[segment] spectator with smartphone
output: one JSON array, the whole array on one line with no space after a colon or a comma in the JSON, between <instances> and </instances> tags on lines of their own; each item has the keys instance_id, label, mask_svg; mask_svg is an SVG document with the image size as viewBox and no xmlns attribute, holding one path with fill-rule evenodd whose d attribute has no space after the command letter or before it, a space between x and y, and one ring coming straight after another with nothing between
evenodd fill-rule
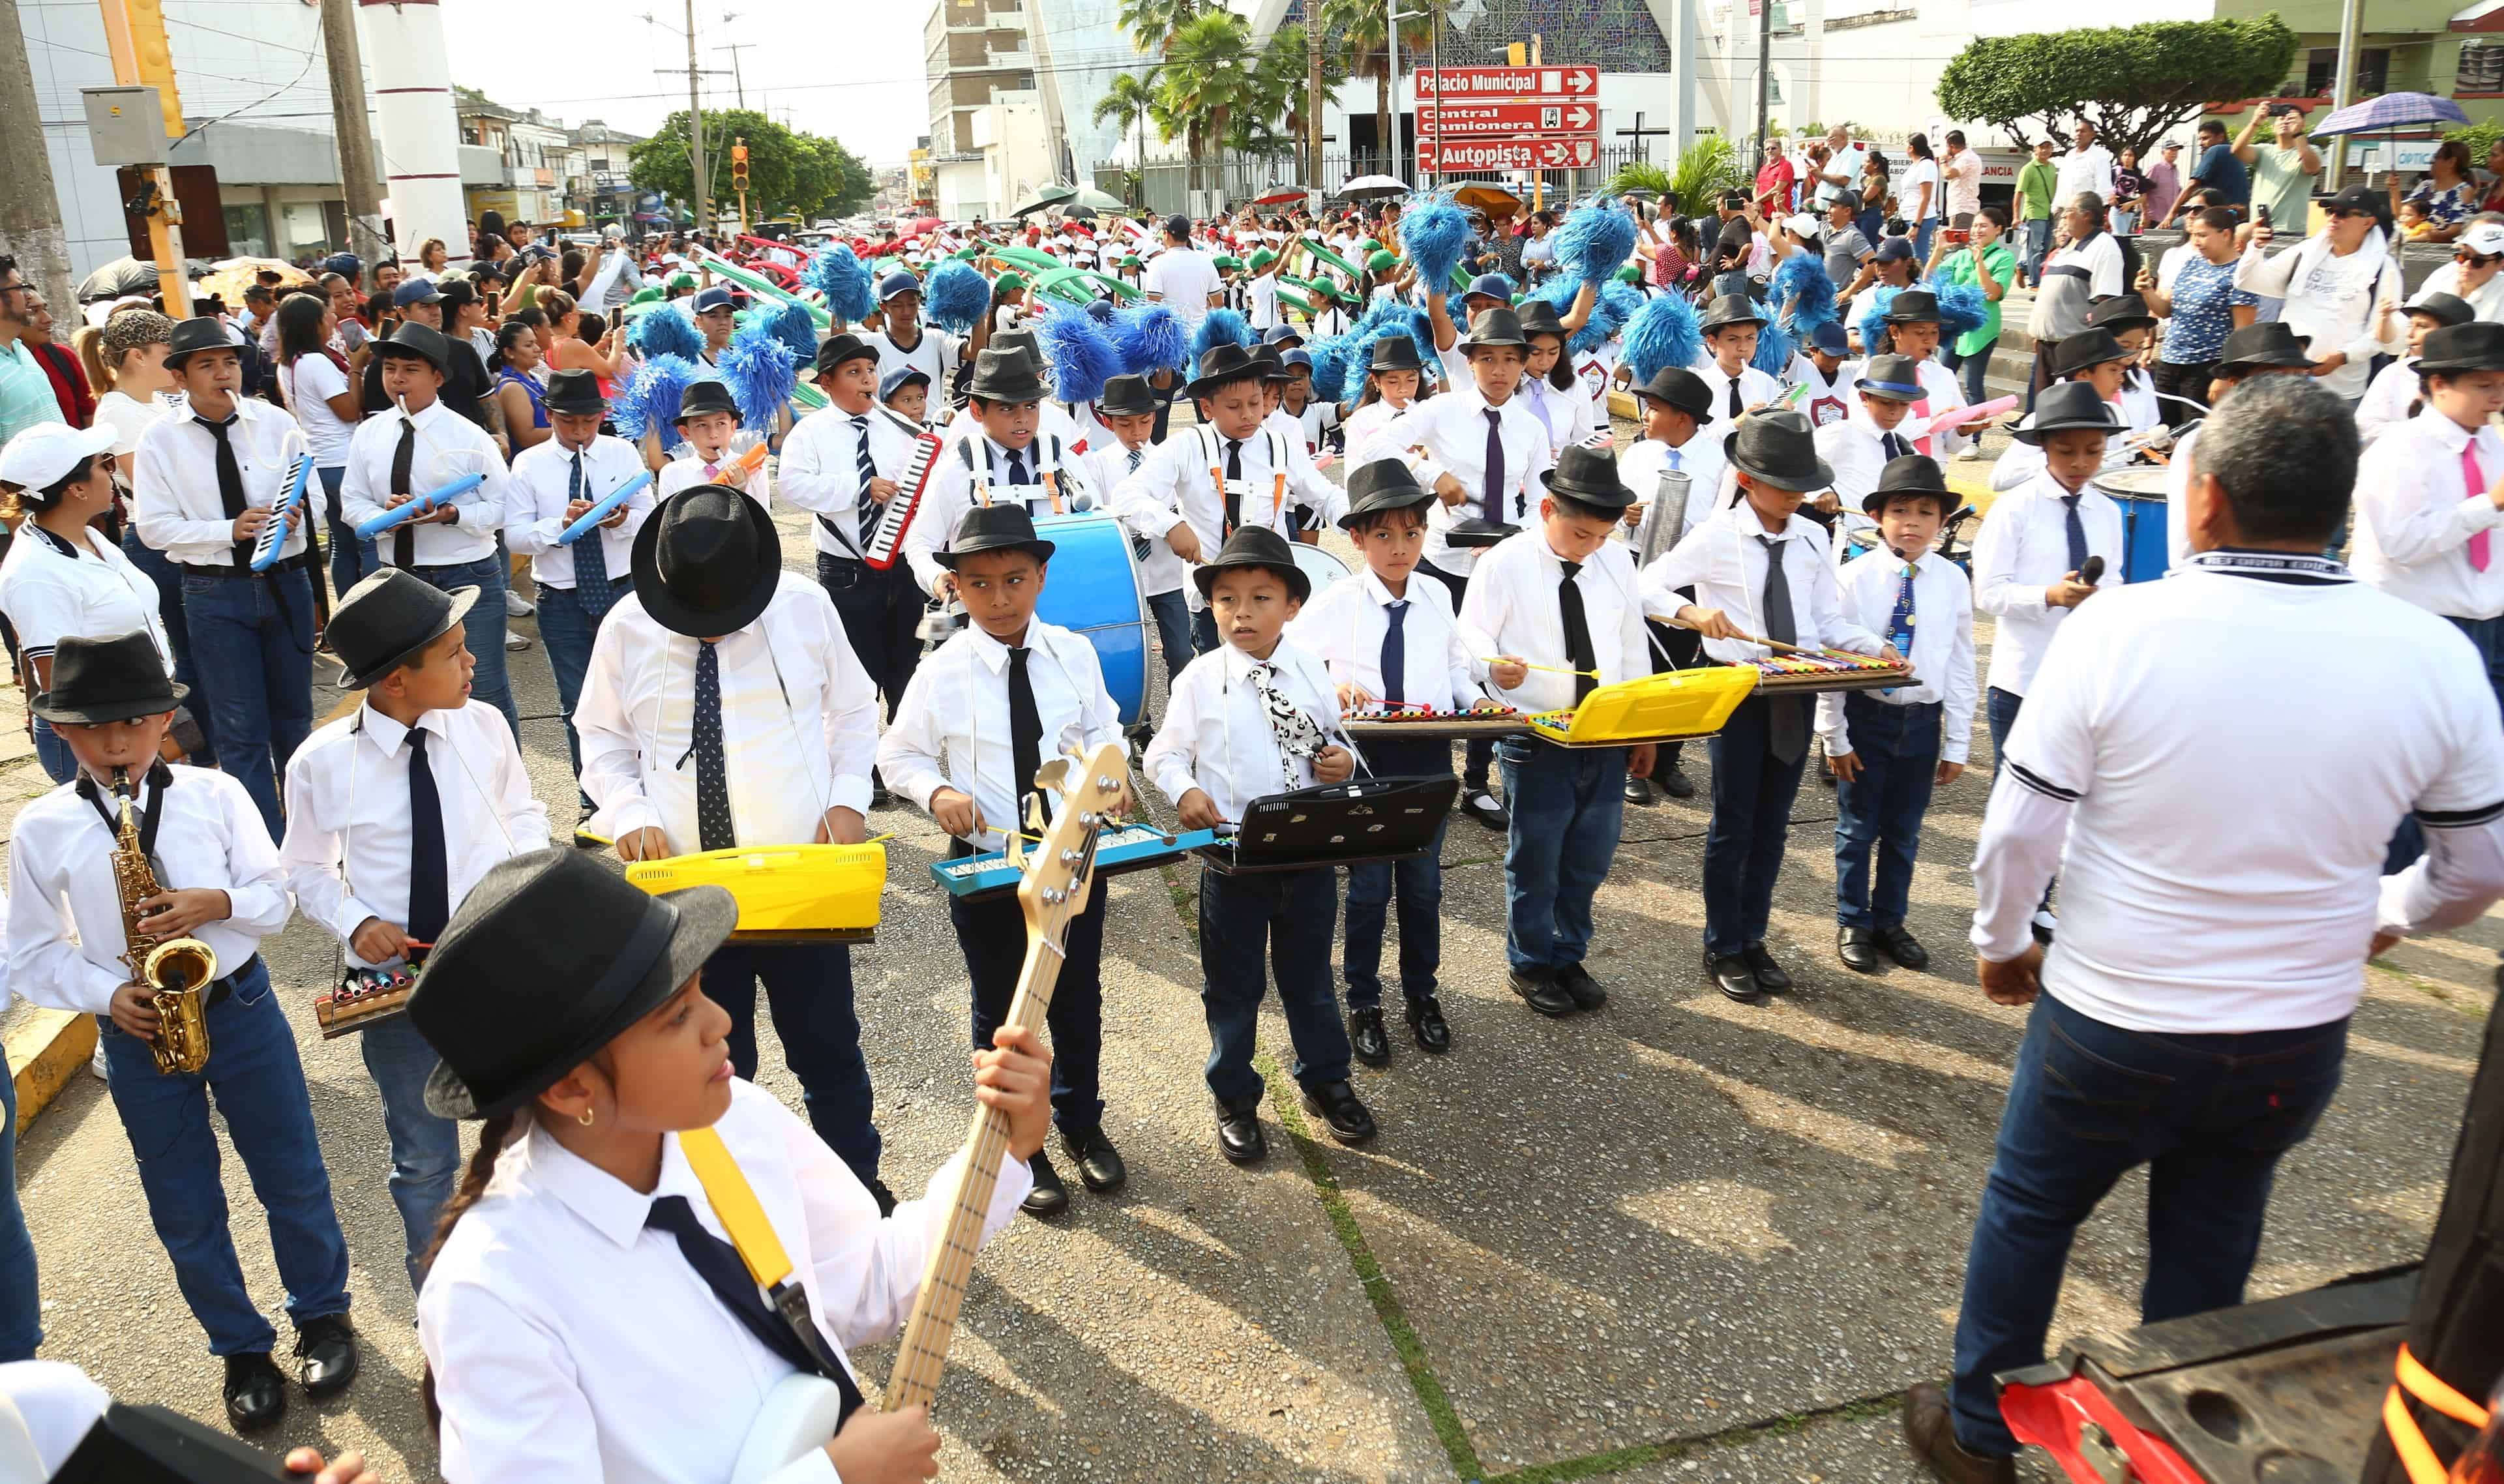
<instances>
[{"instance_id":1,"label":"spectator with smartphone","mask_svg":"<svg viewBox=\"0 0 2504 1484\"><path fill-rule=\"evenodd\" d=\"M2236 273L2235 286L2256 294L2283 297L2280 319L2308 342L2308 352L2315 359L2314 377L2352 407L2362 397L2375 355L2399 355L2406 343L2401 272L2382 225L2376 192L2357 185L2344 190L2325 203L2330 221L2324 228L2275 259L2265 255L2275 228L2256 223Z\"/></svg>"},{"instance_id":2,"label":"spectator with smartphone","mask_svg":"<svg viewBox=\"0 0 2504 1484\"><path fill-rule=\"evenodd\" d=\"M2187 221L2188 241L2167 253L2152 273L2143 266L2135 285L2149 310L2168 321L2153 376L2156 391L2168 399L2159 403L2169 424L2177 427L2197 413L2173 397L2208 403L2209 384L2227 333L2255 320L2256 297L2234 285L2238 264L2237 223L2231 209L2212 207L2195 212Z\"/></svg>"},{"instance_id":3,"label":"spectator with smartphone","mask_svg":"<svg viewBox=\"0 0 2504 1484\"><path fill-rule=\"evenodd\" d=\"M2308 224L2310 201L2323 170L2323 159L2306 136L2302 113L2291 103L2258 103L2234 141L2232 155L2250 170L2250 200L2256 212L2266 206L2273 224L2300 231ZM2265 118L2274 136L2271 143L2253 143Z\"/></svg>"}]
</instances>

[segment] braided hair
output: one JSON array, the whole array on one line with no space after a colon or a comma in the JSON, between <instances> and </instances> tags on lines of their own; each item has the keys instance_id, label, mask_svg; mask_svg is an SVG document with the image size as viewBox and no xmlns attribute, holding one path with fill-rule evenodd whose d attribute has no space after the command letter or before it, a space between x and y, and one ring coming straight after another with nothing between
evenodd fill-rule
<instances>
[{"instance_id":1,"label":"braided hair","mask_svg":"<svg viewBox=\"0 0 2504 1484\"><path fill-rule=\"evenodd\" d=\"M458 1185L443 1207L435 1233L420 1261L421 1271L431 1268L462 1216L483 1196L504 1149L528 1131L534 1102L487 1120L481 1126L479 1140ZM435 1394L435 1380L430 1364L422 1374L421 1395L430 1430L440 1430L441 1416Z\"/></svg>"}]
</instances>

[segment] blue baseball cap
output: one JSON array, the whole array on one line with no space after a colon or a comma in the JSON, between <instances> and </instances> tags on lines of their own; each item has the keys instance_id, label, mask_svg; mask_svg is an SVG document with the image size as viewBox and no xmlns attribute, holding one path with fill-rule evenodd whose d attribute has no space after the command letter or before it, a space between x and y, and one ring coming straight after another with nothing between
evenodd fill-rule
<instances>
[{"instance_id":1,"label":"blue baseball cap","mask_svg":"<svg viewBox=\"0 0 2504 1484\"><path fill-rule=\"evenodd\" d=\"M1848 333L1839 322L1828 321L1818 324L1811 332L1810 341L1813 348L1829 355L1842 356L1849 352Z\"/></svg>"},{"instance_id":2,"label":"blue baseball cap","mask_svg":"<svg viewBox=\"0 0 2504 1484\"><path fill-rule=\"evenodd\" d=\"M900 364L887 372L880 381L879 396L882 400L889 399L902 389L917 382L926 387L931 383L929 375L916 365Z\"/></svg>"},{"instance_id":3,"label":"blue baseball cap","mask_svg":"<svg viewBox=\"0 0 2504 1484\"><path fill-rule=\"evenodd\" d=\"M441 302L443 295L434 281L426 278L404 280L394 292L393 302L395 308L404 309L416 304Z\"/></svg>"},{"instance_id":4,"label":"blue baseball cap","mask_svg":"<svg viewBox=\"0 0 2504 1484\"><path fill-rule=\"evenodd\" d=\"M700 314L718 309L726 310L735 308L735 301L729 289L718 285L701 291L695 295L692 304L692 312Z\"/></svg>"},{"instance_id":5,"label":"blue baseball cap","mask_svg":"<svg viewBox=\"0 0 2504 1484\"><path fill-rule=\"evenodd\" d=\"M1289 366L1301 366L1309 371L1313 365L1313 360L1310 354L1302 348L1285 350L1281 358L1282 364Z\"/></svg>"},{"instance_id":6,"label":"blue baseball cap","mask_svg":"<svg viewBox=\"0 0 2504 1484\"><path fill-rule=\"evenodd\" d=\"M880 280L877 286L877 297L881 303L898 294L906 293L919 293L922 287L921 280L909 271L899 270L890 273Z\"/></svg>"},{"instance_id":7,"label":"blue baseball cap","mask_svg":"<svg viewBox=\"0 0 2504 1484\"><path fill-rule=\"evenodd\" d=\"M1269 328L1264 335L1264 343L1277 345L1304 343L1303 334L1288 325L1282 324Z\"/></svg>"},{"instance_id":8,"label":"blue baseball cap","mask_svg":"<svg viewBox=\"0 0 2504 1484\"><path fill-rule=\"evenodd\" d=\"M1472 281L1464 293L1463 297L1489 296L1511 303L1513 293L1513 284L1505 274L1491 273L1479 276Z\"/></svg>"}]
</instances>

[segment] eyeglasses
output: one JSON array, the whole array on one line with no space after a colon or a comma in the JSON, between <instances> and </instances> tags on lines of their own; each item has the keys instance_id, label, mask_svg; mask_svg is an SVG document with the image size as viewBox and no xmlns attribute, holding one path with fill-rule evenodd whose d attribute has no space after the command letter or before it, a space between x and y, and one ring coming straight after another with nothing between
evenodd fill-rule
<instances>
[{"instance_id":1,"label":"eyeglasses","mask_svg":"<svg viewBox=\"0 0 2504 1484\"><path fill-rule=\"evenodd\" d=\"M2353 208L2332 208L2326 214L2333 220L2346 220L2359 218L2373 218L2376 214L2370 210Z\"/></svg>"},{"instance_id":2,"label":"eyeglasses","mask_svg":"<svg viewBox=\"0 0 2504 1484\"><path fill-rule=\"evenodd\" d=\"M2455 252L2454 262L2473 267L2486 267L2504 260L2504 255L2481 255L2466 249L2462 249Z\"/></svg>"}]
</instances>

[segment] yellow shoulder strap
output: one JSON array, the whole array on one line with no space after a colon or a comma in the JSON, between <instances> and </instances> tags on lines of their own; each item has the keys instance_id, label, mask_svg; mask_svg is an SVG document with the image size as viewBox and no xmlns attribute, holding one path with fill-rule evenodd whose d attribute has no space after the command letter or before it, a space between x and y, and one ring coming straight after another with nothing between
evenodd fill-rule
<instances>
[{"instance_id":1,"label":"yellow shoulder strap","mask_svg":"<svg viewBox=\"0 0 2504 1484\"><path fill-rule=\"evenodd\" d=\"M793 1266L747 1179L713 1128L682 1130L677 1135L680 1148L713 1210L759 1287L771 1291L790 1275Z\"/></svg>"}]
</instances>

